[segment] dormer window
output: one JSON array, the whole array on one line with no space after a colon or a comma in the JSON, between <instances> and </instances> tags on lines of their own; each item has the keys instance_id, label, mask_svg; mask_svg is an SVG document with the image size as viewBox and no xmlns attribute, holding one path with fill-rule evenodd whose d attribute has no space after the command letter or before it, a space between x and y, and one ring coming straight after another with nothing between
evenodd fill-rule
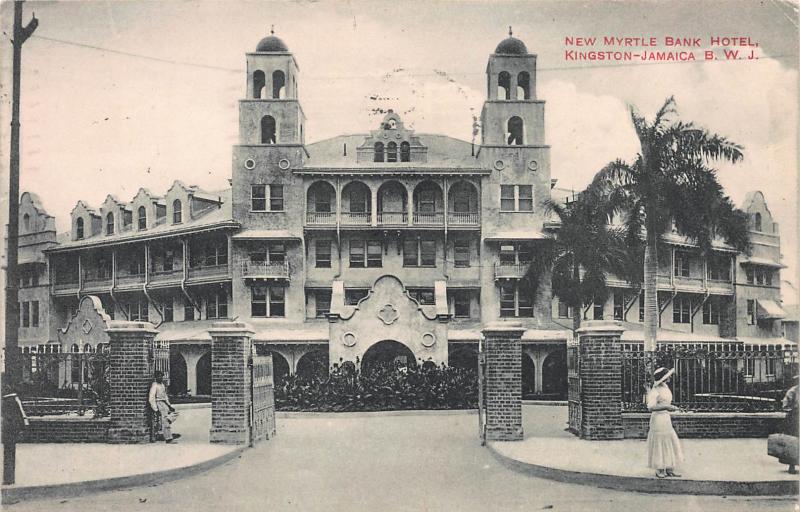
<instances>
[{"instance_id":1,"label":"dormer window","mask_svg":"<svg viewBox=\"0 0 800 512\"><path fill-rule=\"evenodd\" d=\"M760 213L755 213L754 218L754 227L755 231L762 231L762 217Z\"/></svg>"},{"instance_id":2,"label":"dormer window","mask_svg":"<svg viewBox=\"0 0 800 512\"><path fill-rule=\"evenodd\" d=\"M23 217L23 229L26 233L30 231L31 229L30 215L26 212Z\"/></svg>"},{"instance_id":3,"label":"dormer window","mask_svg":"<svg viewBox=\"0 0 800 512\"><path fill-rule=\"evenodd\" d=\"M115 230L114 221L114 217L113 213L108 213L106 217L106 235L113 235Z\"/></svg>"},{"instance_id":4,"label":"dormer window","mask_svg":"<svg viewBox=\"0 0 800 512\"><path fill-rule=\"evenodd\" d=\"M173 224L178 224L182 222L182 205L181 200L177 199L173 201Z\"/></svg>"},{"instance_id":5,"label":"dormer window","mask_svg":"<svg viewBox=\"0 0 800 512\"><path fill-rule=\"evenodd\" d=\"M84 238L84 219L79 217L76 221L76 239L80 240Z\"/></svg>"},{"instance_id":6,"label":"dormer window","mask_svg":"<svg viewBox=\"0 0 800 512\"><path fill-rule=\"evenodd\" d=\"M137 213L138 221L138 230L145 230L147 227L147 218L146 209L144 206L140 206Z\"/></svg>"}]
</instances>

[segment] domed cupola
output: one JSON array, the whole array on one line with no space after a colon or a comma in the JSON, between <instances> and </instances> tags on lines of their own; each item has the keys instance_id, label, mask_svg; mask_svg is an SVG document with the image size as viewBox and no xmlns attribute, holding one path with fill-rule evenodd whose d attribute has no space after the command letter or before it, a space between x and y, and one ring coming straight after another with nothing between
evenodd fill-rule
<instances>
[{"instance_id":1,"label":"domed cupola","mask_svg":"<svg viewBox=\"0 0 800 512\"><path fill-rule=\"evenodd\" d=\"M509 37L500 42L493 53L503 55L527 55L528 51L525 44L521 40L514 37L511 27L509 27Z\"/></svg>"},{"instance_id":2,"label":"domed cupola","mask_svg":"<svg viewBox=\"0 0 800 512\"><path fill-rule=\"evenodd\" d=\"M256 52L287 52L289 51L287 46L281 39L274 35L274 29L270 29L270 35L262 39L258 44L256 48Z\"/></svg>"}]
</instances>

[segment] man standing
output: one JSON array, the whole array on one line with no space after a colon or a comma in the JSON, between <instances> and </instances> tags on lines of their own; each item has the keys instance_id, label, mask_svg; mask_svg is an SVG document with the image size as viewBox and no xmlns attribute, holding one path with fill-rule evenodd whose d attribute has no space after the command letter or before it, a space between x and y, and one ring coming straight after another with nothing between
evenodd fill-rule
<instances>
[{"instance_id":1,"label":"man standing","mask_svg":"<svg viewBox=\"0 0 800 512\"><path fill-rule=\"evenodd\" d=\"M154 374L154 381L151 386L149 393L149 404L154 413L154 418L158 418L160 425L160 433L163 437L166 443L173 443L178 436L173 436L171 430L171 419L169 415L175 411L169 400L166 388L163 382L163 373L157 370Z\"/></svg>"}]
</instances>

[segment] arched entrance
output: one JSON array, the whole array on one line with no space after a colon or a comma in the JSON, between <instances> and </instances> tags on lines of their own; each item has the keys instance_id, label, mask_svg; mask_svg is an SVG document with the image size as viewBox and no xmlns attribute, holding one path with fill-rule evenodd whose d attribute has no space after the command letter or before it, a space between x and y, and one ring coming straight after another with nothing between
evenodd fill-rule
<instances>
[{"instance_id":1,"label":"arched entrance","mask_svg":"<svg viewBox=\"0 0 800 512\"><path fill-rule=\"evenodd\" d=\"M361 365L362 373L370 373L378 368L385 366L398 366L403 367L416 366L416 360L412 351L405 345L399 342L391 340L385 340L377 343L370 347L364 354Z\"/></svg>"},{"instance_id":2,"label":"arched entrance","mask_svg":"<svg viewBox=\"0 0 800 512\"><path fill-rule=\"evenodd\" d=\"M536 367L530 355L524 352L522 354L522 398L530 398L536 394Z\"/></svg>"},{"instance_id":3,"label":"arched entrance","mask_svg":"<svg viewBox=\"0 0 800 512\"><path fill-rule=\"evenodd\" d=\"M554 395L560 398L566 399L567 389L566 347L560 347L549 354L544 361L542 370L543 384L543 393L550 395Z\"/></svg>"},{"instance_id":4,"label":"arched entrance","mask_svg":"<svg viewBox=\"0 0 800 512\"><path fill-rule=\"evenodd\" d=\"M273 363L273 371L274 381L276 386L282 385L283 383L290 373L290 369L289 364L285 357L275 351L268 351L272 355Z\"/></svg>"},{"instance_id":5,"label":"arched entrance","mask_svg":"<svg viewBox=\"0 0 800 512\"><path fill-rule=\"evenodd\" d=\"M194 395L212 395L211 385L212 383L211 370L211 352L207 352L197 360L196 371L197 389Z\"/></svg>"},{"instance_id":6,"label":"arched entrance","mask_svg":"<svg viewBox=\"0 0 800 512\"><path fill-rule=\"evenodd\" d=\"M176 351L170 351L170 367L168 392L170 396L185 395L188 389L187 370L186 362L182 354Z\"/></svg>"},{"instance_id":7,"label":"arched entrance","mask_svg":"<svg viewBox=\"0 0 800 512\"><path fill-rule=\"evenodd\" d=\"M448 366L458 368L477 371L478 365L478 351L476 346L456 346L449 349L448 358Z\"/></svg>"},{"instance_id":8,"label":"arched entrance","mask_svg":"<svg viewBox=\"0 0 800 512\"><path fill-rule=\"evenodd\" d=\"M314 378L324 378L328 376L329 358L328 351L318 350L314 350L303 355L297 362L296 375L300 378L307 380Z\"/></svg>"}]
</instances>

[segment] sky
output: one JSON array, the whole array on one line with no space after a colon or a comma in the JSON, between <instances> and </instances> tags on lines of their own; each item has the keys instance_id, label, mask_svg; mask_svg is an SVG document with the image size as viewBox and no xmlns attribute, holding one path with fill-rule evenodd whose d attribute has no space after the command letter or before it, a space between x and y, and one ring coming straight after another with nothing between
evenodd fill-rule
<instances>
[{"instance_id":1,"label":"sky","mask_svg":"<svg viewBox=\"0 0 800 512\"><path fill-rule=\"evenodd\" d=\"M680 116L745 146L745 160L736 166L720 165L719 176L729 195L740 206L748 190L762 190L780 228L785 269L782 277L797 284L798 254L797 170L798 66L797 4L775 1L652 2L500 1L445 2L430 0L421 2L361 1L316 2L102 1L80 2L25 2L25 21L34 11L41 24L23 48L21 188L38 194L60 230L69 228L69 213L79 199L98 207L109 193L129 201L141 186L162 194L176 178L211 190L225 188L231 173L231 146L238 141L237 101L245 96L245 56L271 28L284 40L298 61L300 102L307 117L307 142L378 128L376 109L395 109L411 129L471 140L473 119L485 98L485 73L487 58L511 27L537 57L537 96L546 102L546 141L552 148L551 171L559 186L581 190L604 164L617 158L631 160L638 149L628 110L632 104L649 118L669 96L675 96ZM660 45L665 37L700 38L700 48L691 48L699 58L692 62L579 62L566 60L566 37L656 37ZM12 3L0 3L2 29L1 182L7 187L11 49L9 41ZM702 60L714 36L751 37L758 60ZM731 48L748 54L751 48Z\"/></svg>"}]
</instances>

